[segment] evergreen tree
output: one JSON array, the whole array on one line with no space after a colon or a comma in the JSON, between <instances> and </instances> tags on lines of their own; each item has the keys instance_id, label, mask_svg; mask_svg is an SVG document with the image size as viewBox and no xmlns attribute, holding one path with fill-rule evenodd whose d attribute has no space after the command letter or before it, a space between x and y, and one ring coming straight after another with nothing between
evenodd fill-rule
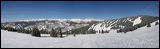
<instances>
[{"instance_id":1,"label":"evergreen tree","mask_svg":"<svg viewBox=\"0 0 160 49\"><path fill-rule=\"evenodd\" d=\"M149 24L148 22L147 27L151 27L150 22Z\"/></svg>"},{"instance_id":2,"label":"evergreen tree","mask_svg":"<svg viewBox=\"0 0 160 49\"><path fill-rule=\"evenodd\" d=\"M1 25L1 29L5 30L5 27Z\"/></svg>"},{"instance_id":3,"label":"evergreen tree","mask_svg":"<svg viewBox=\"0 0 160 49\"><path fill-rule=\"evenodd\" d=\"M14 30L12 31L17 32L17 29L15 28L12 29Z\"/></svg>"},{"instance_id":4,"label":"evergreen tree","mask_svg":"<svg viewBox=\"0 0 160 49\"><path fill-rule=\"evenodd\" d=\"M68 36L69 35L69 31L66 31L66 35Z\"/></svg>"},{"instance_id":5,"label":"evergreen tree","mask_svg":"<svg viewBox=\"0 0 160 49\"><path fill-rule=\"evenodd\" d=\"M28 29L27 32L27 34L31 34L32 30L31 32L31 29Z\"/></svg>"},{"instance_id":6,"label":"evergreen tree","mask_svg":"<svg viewBox=\"0 0 160 49\"><path fill-rule=\"evenodd\" d=\"M124 29L120 28L122 29L117 30L117 34L118 33L124 32Z\"/></svg>"},{"instance_id":7,"label":"evergreen tree","mask_svg":"<svg viewBox=\"0 0 160 49\"><path fill-rule=\"evenodd\" d=\"M92 29L92 33L95 34L96 32L96 31Z\"/></svg>"},{"instance_id":8,"label":"evergreen tree","mask_svg":"<svg viewBox=\"0 0 160 49\"><path fill-rule=\"evenodd\" d=\"M50 36L53 37L58 37L58 35L56 31L56 29L55 31L52 27L52 30L50 32Z\"/></svg>"},{"instance_id":9,"label":"evergreen tree","mask_svg":"<svg viewBox=\"0 0 160 49\"><path fill-rule=\"evenodd\" d=\"M12 31L12 28L11 27L7 27L8 29L7 28L8 31Z\"/></svg>"},{"instance_id":10,"label":"evergreen tree","mask_svg":"<svg viewBox=\"0 0 160 49\"><path fill-rule=\"evenodd\" d=\"M76 35L77 34L73 33L74 35L73 34L74 38Z\"/></svg>"},{"instance_id":11,"label":"evergreen tree","mask_svg":"<svg viewBox=\"0 0 160 49\"><path fill-rule=\"evenodd\" d=\"M155 25L158 25L160 23L156 22Z\"/></svg>"},{"instance_id":12,"label":"evergreen tree","mask_svg":"<svg viewBox=\"0 0 160 49\"><path fill-rule=\"evenodd\" d=\"M104 30L104 33L108 33L110 32L106 30L105 32Z\"/></svg>"},{"instance_id":13,"label":"evergreen tree","mask_svg":"<svg viewBox=\"0 0 160 49\"><path fill-rule=\"evenodd\" d=\"M41 37L40 30L39 32L38 28L36 28L37 32L36 33L36 37Z\"/></svg>"},{"instance_id":14,"label":"evergreen tree","mask_svg":"<svg viewBox=\"0 0 160 49\"><path fill-rule=\"evenodd\" d=\"M89 34L95 34L97 32L95 30L91 29L86 32Z\"/></svg>"},{"instance_id":15,"label":"evergreen tree","mask_svg":"<svg viewBox=\"0 0 160 49\"><path fill-rule=\"evenodd\" d=\"M17 28L17 33L20 33L21 31L20 27L18 30Z\"/></svg>"},{"instance_id":16,"label":"evergreen tree","mask_svg":"<svg viewBox=\"0 0 160 49\"><path fill-rule=\"evenodd\" d=\"M103 29L102 31L102 35L104 33Z\"/></svg>"},{"instance_id":17,"label":"evergreen tree","mask_svg":"<svg viewBox=\"0 0 160 49\"><path fill-rule=\"evenodd\" d=\"M25 33L25 29L23 27L21 31L23 33Z\"/></svg>"},{"instance_id":18,"label":"evergreen tree","mask_svg":"<svg viewBox=\"0 0 160 49\"><path fill-rule=\"evenodd\" d=\"M63 35L62 32L61 28L59 28L60 37L62 38Z\"/></svg>"},{"instance_id":19,"label":"evergreen tree","mask_svg":"<svg viewBox=\"0 0 160 49\"><path fill-rule=\"evenodd\" d=\"M41 37L40 32L37 27L34 27L32 30L31 35L37 37Z\"/></svg>"},{"instance_id":20,"label":"evergreen tree","mask_svg":"<svg viewBox=\"0 0 160 49\"><path fill-rule=\"evenodd\" d=\"M123 31L125 33L126 33L130 30L128 28L124 28Z\"/></svg>"},{"instance_id":21,"label":"evergreen tree","mask_svg":"<svg viewBox=\"0 0 160 49\"><path fill-rule=\"evenodd\" d=\"M28 34L29 34L28 30L25 29L25 33Z\"/></svg>"},{"instance_id":22,"label":"evergreen tree","mask_svg":"<svg viewBox=\"0 0 160 49\"><path fill-rule=\"evenodd\" d=\"M117 30L117 33L121 32L119 31L121 30Z\"/></svg>"},{"instance_id":23,"label":"evergreen tree","mask_svg":"<svg viewBox=\"0 0 160 49\"><path fill-rule=\"evenodd\" d=\"M32 36L36 36L35 30L33 28L31 34Z\"/></svg>"}]
</instances>

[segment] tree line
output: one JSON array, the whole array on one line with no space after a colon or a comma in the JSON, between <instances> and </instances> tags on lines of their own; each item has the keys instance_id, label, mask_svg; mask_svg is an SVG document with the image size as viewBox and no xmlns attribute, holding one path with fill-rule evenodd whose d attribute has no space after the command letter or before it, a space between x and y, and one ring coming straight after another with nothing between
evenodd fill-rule
<instances>
[{"instance_id":1,"label":"tree line","mask_svg":"<svg viewBox=\"0 0 160 49\"><path fill-rule=\"evenodd\" d=\"M44 32L48 34L49 33L51 37L58 37L62 38L63 36L62 37L62 32L61 28L53 29L53 27L51 31L48 31L40 30L36 27L34 27L31 29L25 30L27 29L21 28L16 29L18 28L8 27L1 26L1 29L10 31L20 33L31 34L31 36L40 37L42 36L40 35L44 33L41 32Z\"/></svg>"},{"instance_id":2,"label":"tree line","mask_svg":"<svg viewBox=\"0 0 160 49\"><path fill-rule=\"evenodd\" d=\"M143 23L139 24L129 27L121 28L118 30L117 29L117 33L123 32L126 33L130 31L133 31L141 27L147 26L145 27L151 27L151 24L149 24L153 22L144 23L142 22ZM158 25L160 23L156 22L155 25Z\"/></svg>"}]
</instances>

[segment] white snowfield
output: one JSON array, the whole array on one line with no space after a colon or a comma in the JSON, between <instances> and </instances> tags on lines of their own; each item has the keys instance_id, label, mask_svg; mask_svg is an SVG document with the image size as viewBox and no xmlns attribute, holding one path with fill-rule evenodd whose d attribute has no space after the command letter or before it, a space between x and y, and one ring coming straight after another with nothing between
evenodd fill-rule
<instances>
[{"instance_id":1,"label":"white snowfield","mask_svg":"<svg viewBox=\"0 0 160 49\"><path fill-rule=\"evenodd\" d=\"M100 23L96 25L93 29L97 31L102 30L104 28L100 27L102 24L103 23Z\"/></svg>"},{"instance_id":2,"label":"white snowfield","mask_svg":"<svg viewBox=\"0 0 160 49\"><path fill-rule=\"evenodd\" d=\"M141 23L142 19L141 21L141 17L139 17L133 21L133 26L137 24Z\"/></svg>"},{"instance_id":3,"label":"white snowfield","mask_svg":"<svg viewBox=\"0 0 160 49\"><path fill-rule=\"evenodd\" d=\"M88 30L92 29L96 31L103 31L101 30L106 31L107 29L107 31L111 29L112 28L111 25L113 24L108 25L110 26L106 28L105 26L107 26L102 23L100 23L94 26L94 23ZM102 26L101 27L101 25L102 25Z\"/></svg>"},{"instance_id":4,"label":"white snowfield","mask_svg":"<svg viewBox=\"0 0 160 49\"><path fill-rule=\"evenodd\" d=\"M10 32L3 30L1 30L1 48L159 48L159 25L156 25L156 26L152 24L151 27L147 28L146 26L131 32L127 32L126 34L124 33L116 33L116 31L115 30L111 30L109 33L99 34L101 33L93 34L87 34L83 35L83 34L76 35L76 37L73 37L73 35L65 36L63 37L65 38L53 38L51 37L47 34L42 34L42 37L34 37L29 34L25 34L14 32Z\"/></svg>"}]
</instances>

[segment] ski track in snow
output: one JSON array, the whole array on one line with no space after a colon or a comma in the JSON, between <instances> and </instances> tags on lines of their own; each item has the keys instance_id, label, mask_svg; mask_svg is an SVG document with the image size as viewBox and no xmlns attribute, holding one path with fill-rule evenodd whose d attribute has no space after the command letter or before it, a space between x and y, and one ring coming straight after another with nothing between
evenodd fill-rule
<instances>
[{"instance_id":1,"label":"ski track in snow","mask_svg":"<svg viewBox=\"0 0 160 49\"><path fill-rule=\"evenodd\" d=\"M66 36L63 38L55 38L51 37L47 34L42 34L42 37L34 37L29 34L25 34L14 32L10 32L3 30L1 30L1 48L85 48L83 47L88 48L159 48L159 25L155 26L154 24L156 23L152 23L151 26L152 27L147 28L146 26L141 28L134 31L128 32L126 34L124 33L116 33L116 30L112 30L108 33L100 34L102 33L91 34L87 34L83 35L83 34L76 35L76 37L73 37L73 35Z\"/></svg>"}]
</instances>

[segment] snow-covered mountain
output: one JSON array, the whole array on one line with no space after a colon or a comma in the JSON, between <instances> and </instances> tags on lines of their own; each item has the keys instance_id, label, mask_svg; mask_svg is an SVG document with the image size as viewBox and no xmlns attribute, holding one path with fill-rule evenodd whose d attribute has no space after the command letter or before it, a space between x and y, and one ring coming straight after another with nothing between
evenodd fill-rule
<instances>
[{"instance_id":1,"label":"snow-covered mountain","mask_svg":"<svg viewBox=\"0 0 160 49\"><path fill-rule=\"evenodd\" d=\"M91 29L96 30L98 32L103 30L104 31L109 31L113 29L119 30L120 29L127 29L125 28L130 29L131 29L136 27L140 27L139 28L144 26L146 26L146 25L151 23L154 22L158 22L159 24L159 17L148 16L142 15L137 16L129 17L117 19L105 20L102 22L94 24L88 29ZM135 28L137 29L139 29L137 28Z\"/></svg>"},{"instance_id":2,"label":"snow-covered mountain","mask_svg":"<svg viewBox=\"0 0 160 49\"><path fill-rule=\"evenodd\" d=\"M4 30L1 30L1 48L72 48L70 47L77 48L117 48L159 48L159 17L151 16L140 15L138 16L129 17L116 19L104 20L86 19L54 19L50 20L52 19L45 20L47 19L35 20L26 20L13 22L9 22L1 23L1 29L4 27L11 27L17 29L21 29L23 28L27 30L34 28L32 27L36 27L40 30L45 30L50 31L52 27L53 28L62 28L63 33L65 33L65 31L70 30L74 32L75 33L77 33L75 38L72 34L66 35L68 34L63 34L63 38L51 37L50 34L41 34L41 37L33 37L29 35L31 34L24 34L16 32L12 32ZM95 34L91 34L89 33L87 32L90 30L95 30L96 32ZM104 31L109 31L109 33L102 33L102 29ZM126 33L118 33L120 32L128 32ZM82 33L87 33L89 34L85 35Z\"/></svg>"},{"instance_id":3,"label":"snow-covered mountain","mask_svg":"<svg viewBox=\"0 0 160 49\"><path fill-rule=\"evenodd\" d=\"M67 35L69 36L63 35L66 37L64 38L54 38L49 36L51 35L47 34L42 34L42 36L40 37L33 37L29 35L31 34L25 34L13 32L8 31L4 30L1 30L1 48L159 48L159 25L155 25L155 22L153 22L152 24L151 22L151 27L149 27L149 28L145 26L138 29L134 31L130 32L126 33L128 34L120 33L116 33L116 30L111 30L110 33L102 34L96 33L98 34L89 34L85 35L81 34L75 36L77 37L75 37L72 35Z\"/></svg>"},{"instance_id":4,"label":"snow-covered mountain","mask_svg":"<svg viewBox=\"0 0 160 49\"><path fill-rule=\"evenodd\" d=\"M57 28L64 28L62 30L63 32L66 31L78 28L89 25L89 24L103 21L104 20L94 19L33 19L31 20L22 20L18 21L10 22L1 23L1 26L8 27L10 27L18 29L23 28L28 30L33 28L34 27L38 27L40 31L41 30L45 30L50 31L53 27L54 29Z\"/></svg>"},{"instance_id":5,"label":"snow-covered mountain","mask_svg":"<svg viewBox=\"0 0 160 49\"><path fill-rule=\"evenodd\" d=\"M153 22L157 21L159 24L159 17L151 16L142 15L138 15L138 16L129 17L116 19L105 20L91 19L38 19L26 20L22 20L13 22L9 22L1 23L1 26L8 27L17 28L15 29L23 28L27 30L32 29L34 27L38 27L40 31L41 30L45 30L50 31L53 27L54 29L59 28L63 28L62 31L63 32L75 29L85 29L81 27L86 27L87 25L87 28L84 28L87 30L81 30L85 32L88 30L91 30L92 29L98 32L103 31L101 30L105 31L109 31L113 29L116 30L125 30L126 28L130 30L134 30L147 25Z\"/></svg>"}]
</instances>

